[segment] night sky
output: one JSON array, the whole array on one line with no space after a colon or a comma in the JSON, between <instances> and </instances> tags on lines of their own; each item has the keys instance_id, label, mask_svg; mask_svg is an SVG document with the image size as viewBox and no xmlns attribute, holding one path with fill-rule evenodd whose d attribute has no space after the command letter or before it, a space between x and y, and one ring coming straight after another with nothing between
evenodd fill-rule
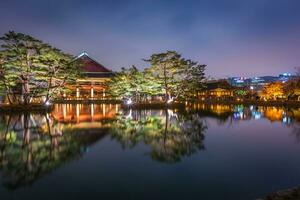
<instances>
[{"instance_id":1,"label":"night sky","mask_svg":"<svg viewBox=\"0 0 300 200\"><path fill-rule=\"evenodd\" d=\"M83 51L87 52L94 58L104 65L113 70L118 70L122 67L127 67L134 64L141 69L148 65L141 60L148 57L153 53L162 52L166 50L176 50L184 56L208 65L207 74L213 77L275 75L284 72L295 72L295 67L300 66L300 0L294 0L161 0L110 0L105 1L97 0L2 0L0 7L0 35L10 30L29 34L67 52L76 55Z\"/></svg>"}]
</instances>

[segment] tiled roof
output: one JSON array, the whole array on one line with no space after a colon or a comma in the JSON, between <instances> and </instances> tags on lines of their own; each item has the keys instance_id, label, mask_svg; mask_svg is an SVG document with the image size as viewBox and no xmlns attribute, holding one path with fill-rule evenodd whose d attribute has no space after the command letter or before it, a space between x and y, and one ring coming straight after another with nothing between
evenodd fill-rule
<instances>
[{"instance_id":1,"label":"tiled roof","mask_svg":"<svg viewBox=\"0 0 300 200\"><path fill-rule=\"evenodd\" d=\"M107 73L112 73L112 71L108 69L101 64L96 61L95 60L88 56L88 54L84 52L78 56L76 60L77 60L83 64L82 68L84 72L93 73L102 73L100 72Z\"/></svg>"},{"instance_id":2,"label":"tiled roof","mask_svg":"<svg viewBox=\"0 0 300 200\"><path fill-rule=\"evenodd\" d=\"M90 78L108 78L113 76L115 74L112 72L86 72L85 75L86 76Z\"/></svg>"},{"instance_id":3,"label":"tiled roof","mask_svg":"<svg viewBox=\"0 0 300 200\"><path fill-rule=\"evenodd\" d=\"M230 84L225 80L217 80L219 81L214 81L208 82L207 81L206 86L208 90L213 90L219 88L228 90L229 89L233 89L232 85L231 87Z\"/></svg>"}]
</instances>

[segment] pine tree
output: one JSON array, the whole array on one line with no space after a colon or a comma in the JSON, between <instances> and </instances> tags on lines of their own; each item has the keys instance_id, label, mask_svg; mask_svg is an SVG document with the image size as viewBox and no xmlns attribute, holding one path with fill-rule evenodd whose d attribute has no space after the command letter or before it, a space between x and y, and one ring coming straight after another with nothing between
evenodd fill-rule
<instances>
[{"instance_id":1,"label":"pine tree","mask_svg":"<svg viewBox=\"0 0 300 200\"><path fill-rule=\"evenodd\" d=\"M0 89L2 94L0 95L5 95L10 103L17 99L16 98L13 88L15 88L17 84L17 76L15 72L15 67L9 65L8 63L8 59L5 59L8 57L7 52L1 51L0 52Z\"/></svg>"},{"instance_id":2,"label":"pine tree","mask_svg":"<svg viewBox=\"0 0 300 200\"><path fill-rule=\"evenodd\" d=\"M204 87L203 81L205 77L204 72L206 65L201 65L196 62L182 58L181 55L174 51L167 51L169 52L158 54L153 54L150 59L144 60L151 64L151 66L143 71L140 71L134 66L128 69L122 68L121 72L116 73L114 77L107 84L108 91L112 96L120 98L130 98L136 102L147 101L148 97L159 96L164 95L166 102L173 100L173 98L189 98L194 97L194 95Z\"/></svg>"},{"instance_id":3,"label":"pine tree","mask_svg":"<svg viewBox=\"0 0 300 200\"><path fill-rule=\"evenodd\" d=\"M132 96L133 94L132 88L130 84L129 73L128 69L122 68L120 72L115 73L115 74L111 79L111 80L106 83L108 90L107 92L112 96L116 98L128 98Z\"/></svg>"},{"instance_id":4,"label":"pine tree","mask_svg":"<svg viewBox=\"0 0 300 200\"><path fill-rule=\"evenodd\" d=\"M21 33L17 33L10 31L3 36L5 37L0 38L5 43L1 47L3 48L6 54L6 65L7 69L6 73L8 77L10 75L15 72L15 83L20 86L19 90L20 90L21 97L20 101L24 104L29 104L32 97L35 92L36 82L32 81L35 77L35 72L38 71L40 63L38 62L37 57L41 49L45 47L42 42L30 36Z\"/></svg>"},{"instance_id":5,"label":"pine tree","mask_svg":"<svg viewBox=\"0 0 300 200\"><path fill-rule=\"evenodd\" d=\"M182 58L180 54L175 51L166 51L168 52L157 54L151 55L150 59L144 60L152 65L147 70L154 78L157 84L159 84L164 92L165 102L172 100L173 98L186 97L187 94L193 93L197 91L204 86L203 84L205 65L200 65L193 61Z\"/></svg>"},{"instance_id":6,"label":"pine tree","mask_svg":"<svg viewBox=\"0 0 300 200\"><path fill-rule=\"evenodd\" d=\"M151 64L151 66L148 70L153 76L157 82L157 83L161 85L163 90L165 94L165 101L167 102L172 96L176 96L177 94L176 93L178 89L178 86L182 80L182 76L183 72L185 69L185 62L177 52L173 51L167 51L166 53L154 54L148 59L143 60Z\"/></svg>"},{"instance_id":7,"label":"pine tree","mask_svg":"<svg viewBox=\"0 0 300 200\"><path fill-rule=\"evenodd\" d=\"M41 64L38 69L40 69L36 75L36 80L41 84L39 88L39 94L45 97L45 102L48 102L48 100L59 96L63 93L67 91L66 85L71 85L75 83L78 78L82 76L80 63L76 62L74 57L68 54L61 52L61 50L53 48L45 49L45 50L38 58Z\"/></svg>"},{"instance_id":8,"label":"pine tree","mask_svg":"<svg viewBox=\"0 0 300 200\"><path fill-rule=\"evenodd\" d=\"M196 96L198 100L198 93L205 88L204 82L205 78L205 73L204 73L206 66L206 65L199 64L196 62L195 62L188 60L188 66L186 78L183 82L183 86L180 88L183 88L183 92L182 93L184 98L193 98Z\"/></svg>"},{"instance_id":9,"label":"pine tree","mask_svg":"<svg viewBox=\"0 0 300 200\"><path fill-rule=\"evenodd\" d=\"M28 35L21 33L17 33L10 31L0 38L2 42L2 48L1 55L2 63L1 67L2 73L1 80L1 84L4 88L10 102L11 103L17 103L27 105L34 99L40 99L44 98L46 102L64 89L66 83L74 81L80 74L80 68L76 62L73 62L74 57L63 53L59 50L54 48L47 44ZM9 99L12 95L13 99Z\"/></svg>"}]
</instances>

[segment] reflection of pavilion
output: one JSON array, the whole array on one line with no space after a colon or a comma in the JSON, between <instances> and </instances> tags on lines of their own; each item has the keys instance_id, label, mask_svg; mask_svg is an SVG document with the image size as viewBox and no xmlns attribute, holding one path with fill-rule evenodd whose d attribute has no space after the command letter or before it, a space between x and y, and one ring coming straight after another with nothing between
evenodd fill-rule
<instances>
[{"instance_id":1,"label":"reflection of pavilion","mask_svg":"<svg viewBox=\"0 0 300 200\"><path fill-rule=\"evenodd\" d=\"M112 119L118 111L119 109L119 105L117 104L55 104L54 109L51 114L54 119L59 122L66 123L75 123L99 121L107 119Z\"/></svg>"},{"instance_id":2,"label":"reflection of pavilion","mask_svg":"<svg viewBox=\"0 0 300 200\"><path fill-rule=\"evenodd\" d=\"M195 103L189 105L189 109L194 110L204 110L208 111L208 110L216 114L216 115L220 115L234 111L233 110L233 106L231 105L212 104Z\"/></svg>"},{"instance_id":3,"label":"reflection of pavilion","mask_svg":"<svg viewBox=\"0 0 300 200\"><path fill-rule=\"evenodd\" d=\"M299 122L300 122L300 108L296 109L291 109L287 111L287 116L288 116Z\"/></svg>"},{"instance_id":4,"label":"reflection of pavilion","mask_svg":"<svg viewBox=\"0 0 300 200\"><path fill-rule=\"evenodd\" d=\"M189 105L189 110L193 112L195 111L198 112L199 116L206 117L210 117L219 119L223 120L227 120L234 112L234 109L232 105L228 105L212 104L206 104L197 103Z\"/></svg>"},{"instance_id":5,"label":"reflection of pavilion","mask_svg":"<svg viewBox=\"0 0 300 200\"><path fill-rule=\"evenodd\" d=\"M30 184L39 179L45 175L58 168L67 162L79 158L87 152L88 147L102 139L108 133L109 123L102 123L102 119L111 119L118 108L118 105L55 105L54 111L50 114L46 113L38 114L21 113L14 115L0 115L0 171L2 175L1 183L7 187L13 189Z\"/></svg>"}]
</instances>

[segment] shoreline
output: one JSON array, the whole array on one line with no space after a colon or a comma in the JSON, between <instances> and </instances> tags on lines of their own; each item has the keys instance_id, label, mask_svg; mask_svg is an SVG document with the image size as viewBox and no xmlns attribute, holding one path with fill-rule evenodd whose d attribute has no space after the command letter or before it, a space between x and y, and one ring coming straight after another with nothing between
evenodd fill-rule
<instances>
[{"instance_id":1,"label":"shoreline","mask_svg":"<svg viewBox=\"0 0 300 200\"><path fill-rule=\"evenodd\" d=\"M129 105L121 104L121 107L125 109L138 109L136 110L143 109L167 109L165 108L182 109L186 107L185 103L181 102L170 103L170 104L163 102L156 102L154 103L141 103L133 104Z\"/></svg>"},{"instance_id":2,"label":"shoreline","mask_svg":"<svg viewBox=\"0 0 300 200\"><path fill-rule=\"evenodd\" d=\"M23 111L23 112L32 111L51 111L54 104L121 104L121 107L125 109L153 109L176 108L184 108L190 104L195 104L217 105L215 104L224 105L243 105L247 106L251 105L258 106L262 106L287 107L300 108L300 101L267 101L245 100L239 100L241 101L233 100L196 100L181 102L175 102L168 104L164 102L142 103L138 103L129 105L124 104L122 101L118 100L55 100L52 105L36 104L22 105L18 105L0 104L0 112Z\"/></svg>"},{"instance_id":3,"label":"shoreline","mask_svg":"<svg viewBox=\"0 0 300 200\"><path fill-rule=\"evenodd\" d=\"M265 197L256 199L257 200L283 200L300 199L300 187L298 186L299 187L287 188L289 189L280 190L276 192L266 195Z\"/></svg>"},{"instance_id":4,"label":"shoreline","mask_svg":"<svg viewBox=\"0 0 300 200\"><path fill-rule=\"evenodd\" d=\"M0 104L0 112L4 113L7 112L48 112L52 110L53 109L53 105L36 104L22 105L14 105L4 104Z\"/></svg>"},{"instance_id":5,"label":"shoreline","mask_svg":"<svg viewBox=\"0 0 300 200\"><path fill-rule=\"evenodd\" d=\"M284 107L300 107L300 101L264 101L258 100L260 101L252 100L239 100L241 101L233 100L203 100L205 101L199 100L195 100L197 101L192 101L192 103L201 103L210 105L211 104L231 105L244 105L249 106L247 105L263 106L267 106Z\"/></svg>"}]
</instances>

